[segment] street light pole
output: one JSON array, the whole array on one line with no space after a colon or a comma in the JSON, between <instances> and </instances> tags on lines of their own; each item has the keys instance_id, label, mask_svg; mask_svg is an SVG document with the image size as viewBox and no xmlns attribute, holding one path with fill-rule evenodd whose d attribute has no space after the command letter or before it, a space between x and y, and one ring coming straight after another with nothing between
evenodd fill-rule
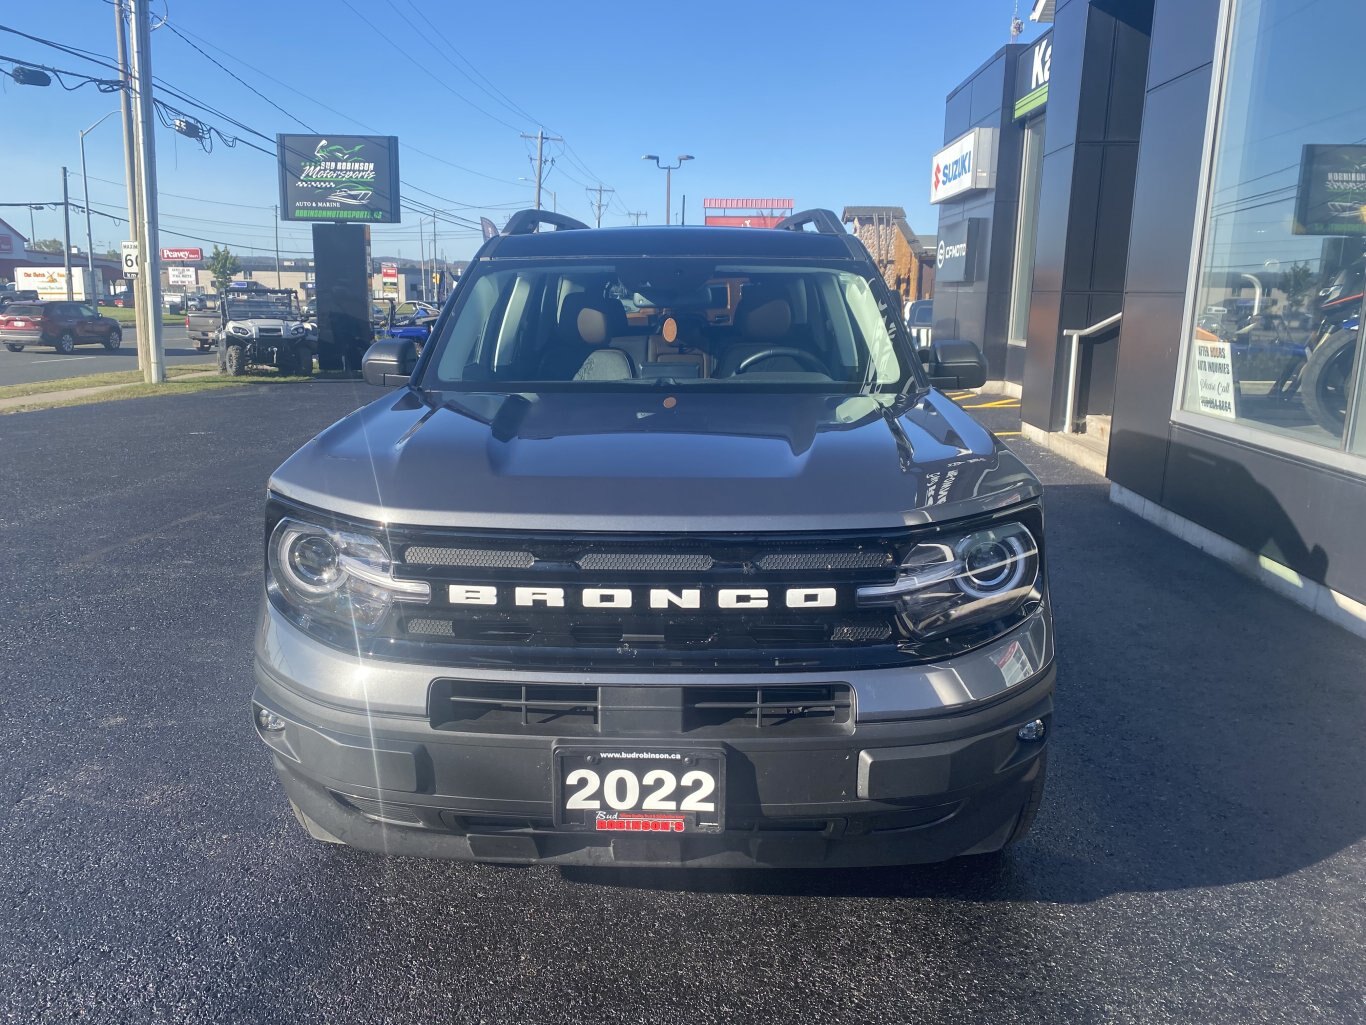
<instances>
[{"instance_id":1,"label":"street light pole","mask_svg":"<svg viewBox=\"0 0 1366 1025\"><path fill-rule=\"evenodd\" d=\"M93 258L93 244L87 168L84 142L85 136L110 117L121 112L115 109L103 116L88 128L79 132L80 147L87 240L87 266L88 274L87 287L96 295L87 295L87 300L97 302L104 288L96 288Z\"/></svg>"},{"instance_id":2,"label":"street light pole","mask_svg":"<svg viewBox=\"0 0 1366 1025\"><path fill-rule=\"evenodd\" d=\"M675 164L670 165L662 164L658 155L648 154L641 158L654 161L659 169L666 170L666 225L671 223L671 178L672 170L680 168L684 162L696 159L691 155L679 155Z\"/></svg>"}]
</instances>

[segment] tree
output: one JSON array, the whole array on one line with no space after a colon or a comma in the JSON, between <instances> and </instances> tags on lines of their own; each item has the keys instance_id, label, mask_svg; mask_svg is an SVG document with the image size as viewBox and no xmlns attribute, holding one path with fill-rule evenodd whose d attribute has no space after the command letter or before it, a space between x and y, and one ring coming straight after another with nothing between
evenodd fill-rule
<instances>
[{"instance_id":1,"label":"tree","mask_svg":"<svg viewBox=\"0 0 1366 1025\"><path fill-rule=\"evenodd\" d=\"M33 241L30 245L30 248L36 251L62 253L64 248L63 241L56 239L42 239Z\"/></svg>"},{"instance_id":2,"label":"tree","mask_svg":"<svg viewBox=\"0 0 1366 1025\"><path fill-rule=\"evenodd\" d=\"M235 274L242 270L240 261L234 253L228 248L215 245L210 256L206 262L206 266L211 276L216 289L221 292L225 290Z\"/></svg>"},{"instance_id":3,"label":"tree","mask_svg":"<svg viewBox=\"0 0 1366 1025\"><path fill-rule=\"evenodd\" d=\"M1281 274L1278 284L1279 289L1286 294L1288 307L1294 311L1301 308L1314 283L1314 276L1309 263L1297 262Z\"/></svg>"}]
</instances>

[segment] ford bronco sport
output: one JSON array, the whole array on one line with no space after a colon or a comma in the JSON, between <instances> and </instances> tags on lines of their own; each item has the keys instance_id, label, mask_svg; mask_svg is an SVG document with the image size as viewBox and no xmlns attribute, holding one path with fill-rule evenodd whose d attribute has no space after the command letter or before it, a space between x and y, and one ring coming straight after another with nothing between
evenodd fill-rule
<instances>
[{"instance_id":1,"label":"ford bronco sport","mask_svg":"<svg viewBox=\"0 0 1366 1025\"><path fill-rule=\"evenodd\" d=\"M719 866L845 866L925 862L999 850L1025 835L1042 796L1055 674L1039 484L1018 458L935 387L980 387L986 374L975 345L938 337L921 356L866 250L827 210L797 214L774 229L655 227L592 229L561 215L525 210L482 246L418 356L411 340L378 341L365 356L366 380L395 387L300 448L270 479L265 525L265 591L257 635L252 715L299 821L312 837L372 851L514 863Z\"/></svg>"}]
</instances>

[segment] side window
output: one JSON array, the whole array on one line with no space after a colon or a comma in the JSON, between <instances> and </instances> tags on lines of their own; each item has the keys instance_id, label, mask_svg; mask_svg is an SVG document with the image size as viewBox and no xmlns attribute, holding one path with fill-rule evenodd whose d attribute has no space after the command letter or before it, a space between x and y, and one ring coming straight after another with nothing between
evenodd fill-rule
<instances>
[{"instance_id":1,"label":"side window","mask_svg":"<svg viewBox=\"0 0 1366 1025\"><path fill-rule=\"evenodd\" d=\"M85 305L78 306L80 316L87 318L94 318L96 315L92 307Z\"/></svg>"},{"instance_id":2,"label":"side window","mask_svg":"<svg viewBox=\"0 0 1366 1025\"><path fill-rule=\"evenodd\" d=\"M499 298L500 280L506 275L488 274L476 281L470 291L457 316L453 318L438 370L440 377L446 380L460 380L467 365L477 359L478 348Z\"/></svg>"}]
</instances>

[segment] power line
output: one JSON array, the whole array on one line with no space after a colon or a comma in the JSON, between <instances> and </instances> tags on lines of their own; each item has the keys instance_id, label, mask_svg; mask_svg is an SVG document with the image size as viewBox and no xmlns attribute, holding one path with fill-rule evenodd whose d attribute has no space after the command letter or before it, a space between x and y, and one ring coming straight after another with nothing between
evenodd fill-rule
<instances>
[{"instance_id":1,"label":"power line","mask_svg":"<svg viewBox=\"0 0 1366 1025\"><path fill-rule=\"evenodd\" d=\"M443 88L475 110L496 122L515 131L521 131L520 127L494 115L469 99L433 73L423 64L416 60L363 14L348 0L341 0L342 5L346 7L394 49L412 64Z\"/></svg>"},{"instance_id":2,"label":"power line","mask_svg":"<svg viewBox=\"0 0 1366 1025\"><path fill-rule=\"evenodd\" d=\"M287 110L226 67L179 31L176 26L165 20L162 24L189 46L251 92L294 121L310 132L316 133L315 129L310 126L300 118Z\"/></svg>"}]
</instances>

